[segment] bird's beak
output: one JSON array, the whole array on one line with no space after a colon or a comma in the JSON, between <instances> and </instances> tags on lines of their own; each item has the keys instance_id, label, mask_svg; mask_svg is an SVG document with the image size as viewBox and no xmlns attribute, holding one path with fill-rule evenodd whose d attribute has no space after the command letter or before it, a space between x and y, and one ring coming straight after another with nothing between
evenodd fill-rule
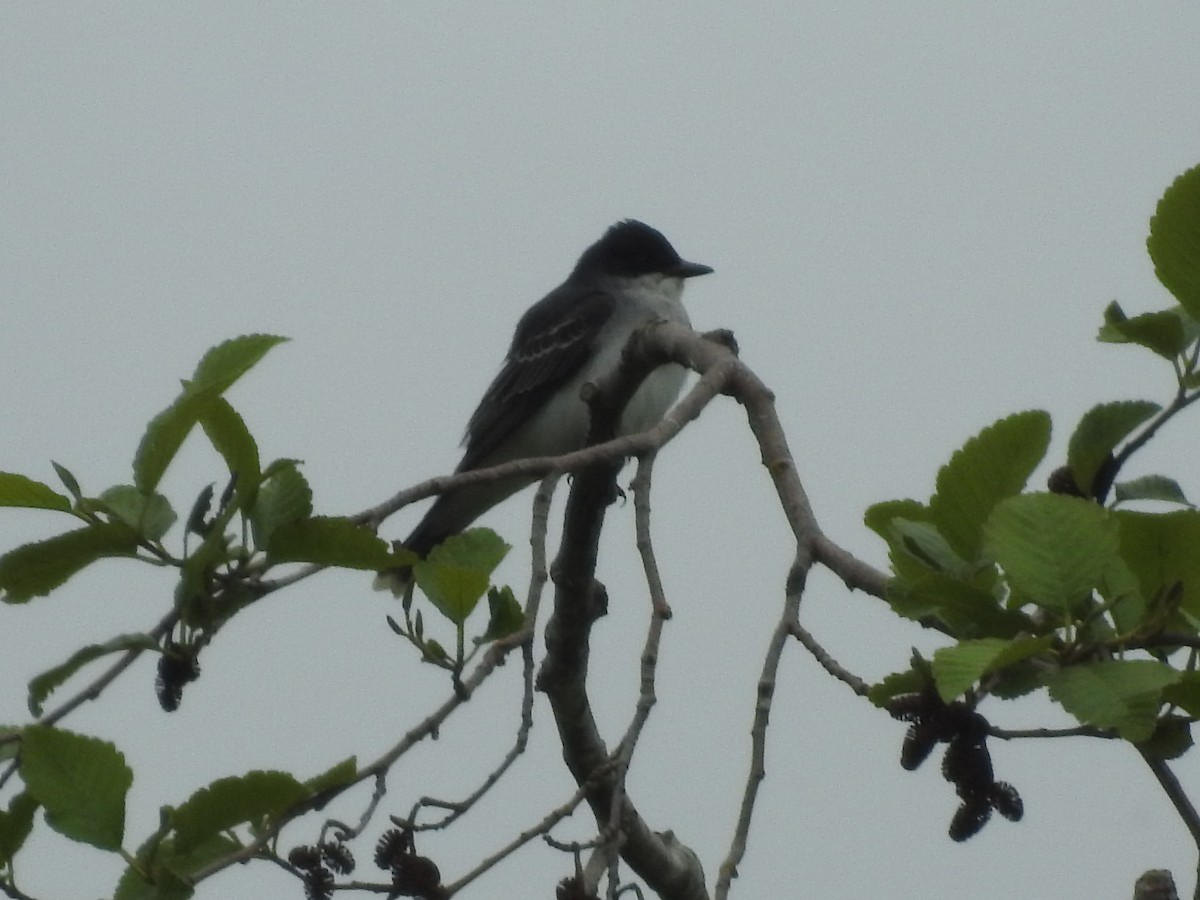
<instances>
[{"instance_id":1,"label":"bird's beak","mask_svg":"<svg viewBox=\"0 0 1200 900\"><path fill-rule=\"evenodd\" d=\"M684 279L712 273L714 271L712 267L702 264L681 260L673 269L669 274Z\"/></svg>"}]
</instances>

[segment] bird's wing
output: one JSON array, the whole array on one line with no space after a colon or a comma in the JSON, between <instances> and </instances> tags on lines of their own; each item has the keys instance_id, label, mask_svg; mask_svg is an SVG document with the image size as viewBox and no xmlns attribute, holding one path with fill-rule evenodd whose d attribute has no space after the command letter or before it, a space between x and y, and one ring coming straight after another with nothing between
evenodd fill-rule
<instances>
[{"instance_id":1,"label":"bird's wing","mask_svg":"<svg viewBox=\"0 0 1200 900\"><path fill-rule=\"evenodd\" d=\"M614 312L615 298L599 288L585 293L561 288L548 295L528 310L519 322L503 367L489 387L469 421L464 442L467 449L457 471L475 469L545 403L551 395L573 376L595 354L597 335Z\"/></svg>"}]
</instances>

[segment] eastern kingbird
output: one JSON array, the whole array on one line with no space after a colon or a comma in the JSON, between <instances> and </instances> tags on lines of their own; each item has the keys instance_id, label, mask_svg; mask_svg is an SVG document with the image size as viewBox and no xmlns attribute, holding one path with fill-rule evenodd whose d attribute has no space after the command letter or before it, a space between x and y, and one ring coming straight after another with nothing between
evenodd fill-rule
<instances>
[{"instance_id":1,"label":"eastern kingbird","mask_svg":"<svg viewBox=\"0 0 1200 900\"><path fill-rule=\"evenodd\" d=\"M455 472L487 468L517 459L560 455L584 447L590 426L590 412L580 393L584 383L594 382L615 368L630 336L641 324L661 320L690 324L681 300L684 279L711 273L712 267L683 260L661 233L640 221L628 220L617 223L583 253L566 281L531 307L519 321L501 371L492 382L469 421L464 439L465 453ZM479 515L534 481L523 477L451 489L441 494L403 544L421 558L446 538L467 528ZM623 412L618 433L634 434L656 424L675 400L685 379L685 369L670 363L657 369L643 382ZM376 585L402 592L410 581L402 571L383 573Z\"/></svg>"}]
</instances>

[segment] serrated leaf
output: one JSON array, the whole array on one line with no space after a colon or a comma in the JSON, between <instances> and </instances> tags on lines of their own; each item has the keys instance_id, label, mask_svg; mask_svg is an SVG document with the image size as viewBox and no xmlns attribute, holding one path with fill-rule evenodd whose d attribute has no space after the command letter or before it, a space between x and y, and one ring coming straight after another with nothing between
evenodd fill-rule
<instances>
[{"instance_id":1,"label":"serrated leaf","mask_svg":"<svg viewBox=\"0 0 1200 900\"><path fill-rule=\"evenodd\" d=\"M98 499L116 518L133 528L137 533L152 541L160 540L175 522L177 517L169 502L163 495L154 492L147 494L132 485L116 485L105 490Z\"/></svg>"},{"instance_id":2,"label":"serrated leaf","mask_svg":"<svg viewBox=\"0 0 1200 900\"><path fill-rule=\"evenodd\" d=\"M0 587L5 602L14 603L24 602L33 597L46 595L65 582L78 571L100 558L129 555L136 549L137 539L133 530L123 524L101 524L79 529L42 541L21 546L0 557Z\"/></svg>"},{"instance_id":3,"label":"serrated leaf","mask_svg":"<svg viewBox=\"0 0 1200 900\"><path fill-rule=\"evenodd\" d=\"M241 416L223 397L219 397L206 407L200 419L200 423L211 443L224 460L232 476L236 477L236 489L242 498L242 509L253 509L261 476L261 464L257 444Z\"/></svg>"},{"instance_id":4,"label":"serrated leaf","mask_svg":"<svg viewBox=\"0 0 1200 900\"><path fill-rule=\"evenodd\" d=\"M1120 401L1097 405L1084 414L1070 438L1068 449L1068 463L1077 486L1085 496L1091 496L1095 478L1115 447L1137 427L1161 410L1161 405L1148 401Z\"/></svg>"},{"instance_id":5,"label":"serrated leaf","mask_svg":"<svg viewBox=\"0 0 1200 900\"><path fill-rule=\"evenodd\" d=\"M1179 679L1180 673L1165 664L1148 660L1115 660L1060 669L1043 675L1043 679L1049 689L1051 697L1083 724L1116 729L1125 740L1137 742L1146 740L1153 732L1163 689Z\"/></svg>"},{"instance_id":6,"label":"serrated leaf","mask_svg":"<svg viewBox=\"0 0 1200 900\"><path fill-rule=\"evenodd\" d=\"M996 506L985 527L988 553L1001 567L1014 591L1036 604L1048 609L1069 610L1088 598L1101 583L1109 560L1118 554L1118 526L1109 512L1093 503L1079 498L1045 493L1034 493L1008 498Z\"/></svg>"},{"instance_id":7,"label":"serrated leaf","mask_svg":"<svg viewBox=\"0 0 1200 900\"><path fill-rule=\"evenodd\" d=\"M180 396L148 423L135 455L133 466L134 482L139 489L149 492L154 490L184 441L208 406L213 402L213 396L208 393L192 391L185 387Z\"/></svg>"},{"instance_id":8,"label":"serrated leaf","mask_svg":"<svg viewBox=\"0 0 1200 900\"><path fill-rule=\"evenodd\" d=\"M192 389L198 391L213 391L218 394L223 393L247 371L255 365L269 350L288 339L281 336L262 334L250 334L229 339L209 349L201 359L191 380Z\"/></svg>"},{"instance_id":9,"label":"serrated leaf","mask_svg":"<svg viewBox=\"0 0 1200 900\"><path fill-rule=\"evenodd\" d=\"M45 809L47 823L66 837L107 850L119 850L123 839L125 815L125 799L134 775L115 745L96 738L41 725L30 725L23 730L20 751L21 775L29 792Z\"/></svg>"},{"instance_id":10,"label":"serrated leaf","mask_svg":"<svg viewBox=\"0 0 1200 900\"><path fill-rule=\"evenodd\" d=\"M902 549L931 570L965 578L969 575L971 568L954 550L932 522L914 521L902 518L895 518L889 524L889 541L895 548Z\"/></svg>"},{"instance_id":11,"label":"serrated leaf","mask_svg":"<svg viewBox=\"0 0 1200 900\"><path fill-rule=\"evenodd\" d=\"M45 484L16 473L0 472L0 507L34 508L68 512L72 511L70 499L58 493Z\"/></svg>"},{"instance_id":12,"label":"serrated leaf","mask_svg":"<svg viewBox=\"0 0 1200 900\"><path fill-rule=\"evenodd\" d=\"M1165 702L1175 705L1181 708L1191 716L1195 717L1200 716L1200 672L1192 671L1185 671L1180 674L1180 679L1163 689L1163 698Z\"/></svg>"},{"instance_id":13,"label":"serrated leaf","mask_svg":"<svg viewBox=\"0 0 1200 900\"><path fill-rule=\"evenodd\" d=\"M413 573L418 585L436 607L455 625L461 626L487 590L492 572L511 548L494 531L484 528L476 528L451 537L432 550L425 559L413 564Z\"/></svg>"},{"instance_id":14,"label":"serrated leaf","mask_svg":"<svg viewBox=\"0 0 1200 900\"><path fill-rule=\"evenodd\" d=\"M523 609L515 597L511 588L505 585L502 589L493 588L488 591L489 611L489 622L481 641L486 642L504 638L519 631L525 620Z\"/></svg>"},{"instance_id":15,"label":"serrated leaf","mask_svg":"<svg viewBox=\"0 0 1200 900\"><path fill-rule=\"evenodd\" d=\"M83 498L80 486L76 478L68 469L54 461L50 461L56 473L74 499L76 503L83 503Z\"/></svg>"},{"instance_id":16,"label":"serrated leaf","mask_svg":"<svg viewBox=\"0 0 1200 900\"><path fill-rule=\"evenodd\" d=\"M1108 322L1099 332L1098 339L1103 342L1116 343L1133 343L1144 347L1167 360L1175 360L1188 344L1187 330L1181 317L1182 309L1167 309Z\"/></svg>"},{"instance_id":17,"label":"serrated leaf","mask_svg":"<svg viewBox=\"0 0 1200 900\"><path fill-rule=\"evenodd\" d=\"M243 845L226 834L214 835L185 851L178 850L173 838L167 836L170 822L163 822L159 829L149 836L138 849L136 854L137 866L127 868L120 879L114 900L185 900L193 894L186 879L212 863L241 849Z\"/></svg>"},{"instance_id":18,"label":"serrated leaf","mask_svg":"<svg viewBox=\"0 0 1200 900\"><path fill-rule=\"evenodd\" d=\"M910 669L902 672L889 674L881 681L871 686L868 692L868 700L877 707L884 708L893 697L905 694L918 693L926 687L927 681L925 675Z\"/></svg>"},{"instance_id":19,"label":"serrated leaf","mask_svg":"<svg viewBox=\"0 0 1200 900\"><path fill-rule=\"evenodd\" d=\"M185 526L185 531L204 537L209 533L212 524L207 521L215 486L211 483L202 489L196 500L195 500L187 518Z\"/></svg>"},{"instance_id":20,"label":"serrated leaf","mask_svg":"<svg viewBox=\"0 0 1200 900\"><path fill-rule=\"evenodd\" d=\"M36 717L41 716L45 699L64 682L87 663L107 654L135 649L155 651L159 646L149 635L137 633L120 635L102 644L94 644L86 646L75 652L69 659L57 666L43 672L30 681L28 691L28 706L32 715Z\"/></svg>"},{"instance_id":21,"label":"serrated leaf","mask_svg":"<svg viewBox=\"0 0 1200 900\"><path fill-rule=\"evenodd\" d=\"M272 533L267 548L273 562L302 562L356 569L378 571L400 564L387 543L370 530L345 518L329 517L313 517L279 525Z\"/></svg>"},{"instance_id":22,"label":"serrated leaf","mask_svg":"<svg viewBox=\"0 0 1200 900\"><path fill-rule=\"evenodd\" d=\"M1170 760L1179 758L1194 746L1189 721L1178 717L1170 716L1158 720L1153 732L1149 738L1139 744L1139 749L1144 753L1159 759Z\"/></svg>"},{"instance_id":23,"label":"serrated leaf","mask_svg":"<svg viewBox=\"0 0 1200 900\"><path fill-rule=\"evenodd\" d=\"M1180 485L1174 479L1159 475L1146 475L1126 482L1116 483L1114 491L1114 498L1117 503L1133 501L1161 501L1191 506Z\"/></svg>"},{"instance_id":24,"label":"serrated leaf","mask_svg":"<svg viewBox=\"0 0 1200 900\"><path fill-rule=\"evenodd\" d=\"M900 535L891 528L891 523L898 519L916 522L931 522L932 515L926 505L910 499L902 499L873 504L864 515L864 523L888 543L890 560L893 570L897 576L910 577L919 577L927 571L925 564L915 558L899 539Z\"/></svg>"},{"instance_id":25,"label":"serrated leaf","mask_svg":"<svg viewBox=\"0 0 1200 900\"><path fill-rule=\"evenodd\" d=\"M133 867L127 868L119 881L114 900L187 900L194 895L194 890L185 879L210 864L237 851L242 846L225 835L214 835L184 853L178 852L171 839L159 842L152 856L140 852L138 857L142 872ZM149 881L141 874L148 869L150 876Z\"/></svg>"},{"instance_id":26,"label":"serrated leaf","mask_svg":"<svg viewBox=\"0 0 1200 900\"><path fill-rule=\"evenodd\" d=\"M328 790L344 786L353 782L357 775L357 758L352 756L341 761L322 773L307 780L304 785L310 795L315 795Z\"/></svg>"},{"instance_id":27,"label":"serrated leaf","mask_svg":"<svg viewBox=\"0 0 1200 900\"><path fill-rule=\"evenodd\" d=\"M289 773L277 771L254 771L242 776L222 778L199 790L171 813L171 821L175 831L175 845L178 851L186 852L225 830L241 824L283 814L308 796L308 790Z\"/></svg>"},{"instance_id":28,"label":"serrated leaf","mask_svg":"<svg viewBox=\"0 0 1200 900\"><path fill-rule=\"evenodd\" d=\"M887 541L890 523L895 519L899 518L915 521L930 521L931 515L926 505L911 499L901 499L876 503L869 507L864 514L864 524Z\"/></svg>"},{"instance_id":29,"label":"serrated leaf","mask_svg":"<svg viewBox=\"0 0 1200 900\"><path fill-rule=\"evenodd\" d=\"M189 433L199 420L222 414L214 411L220 394L226 390L271 348L286 339L268 335L250 335L229 340L209 350L201 360L191 381L187 382L178 398L150 422L137 451L134 462L134 484L146 493L153 491Z\"/></svg>"},{"instance_id":30,"label":"serrated leaf","mask_svg":"<svg viewBox=\"0 0 1200 900\"><path fill-rule=\"evenodd\" d=\"M1041 637L1010 640L992 638L963 641L954 646L942 648L935 652L931 662L939 695L947 704L962 695L985 675L1021 661L1046 650L1054 640L1054 636L1046 635Z\"/></svg>"},{"instance_id":31,"label":"serrated leaf","mask_svg":"<svg viewBox=\"0 0 1200 900\"><path fill-rule=\"evenodd\" d=\"M1181 608L1192 615L1200 615L1200 539L1200 511L1189 509L1157 514L1120 510L1114 514L1119 526L1120 556L1137 578L1144 598L1161 596L1178 586L1182 594Z\"/></svg>"},{"instance_id":32,"label":"serrated leaf","mask_svg":"<svg viewBox=\"0 0 1200 900\"><path fill-rule=\"evenodd\" d=\"M1010 638L1033 629L1033 624L1029 618L1020 612L1004 608L993 595L973 584L940 573L927 572L917 579L896 579L889 585L886 598L893 611L906 618L920 620L930 617L936 618L947 627L951 635L959 639L990 637Z\"/></svg>"},{"instance_id":33,"label":"serrated leaf","mask_svg":"<svg viewBox=\"0 0 1200 900\"><path fill-rule=\"evenodd\" d=\"M167 868L154 864L152 875L154 881L148 881L134 867L127 867L118 883L112 900L189 900L194 894L194 889L190 886L178 875Z\"/></svg>"},{"instance_id":34,"label":"serrated leaf","mask_svg":"<svg viewBox=\"0 0 1200 900\"><path fill-rule=\"evenodd\" d=\"M454 624L460 626L465 622L488 588L490 581L489 573L484 570L443 561L421 560L413 564L413 572L417 584L439 611Z\"/></svg>"},{"instance_id":35,"label":"serrated leaf","mask_svg":"<svg viewBox=\"0 0 1200 900\"><path fill-rule=\"evenodd\" d=\"M269 475L262 483L252 512L251 519L256 545L261 549L268 547L273 533L279 526L309 517L312 512L312 494L307 482L296 467L296 461L277 461L268 469Z\"/></svg>"},{"instance_id":36,"label":"serrated leaf","mask_svg":"<svg viewBox=\"0 0 1200 900\"><path fill-rule=\"evenodd\" d=\"M1049 415L1042 411L1028 411L1009 416L989 426L967 442L938 473L936 492L929 503L933 520L939 531L965 560L972 562L978 559L983 540L983 526L993 509L1000 501L1021 491L1030 475L1045 454L1050 437L1051 424Z\"/></svg>"},{"instance_id":37,"label":"serrated leaf","mask_svg":"<svg viewBox=\"0 0 1200 900\"><path fill-rule=\"evenodd\" d=\"M1180 175L1164 193L1151 220L1147 248L1154 264L1155 272L1160 281L1189 313L1200 319L1200 167L1195 167Z\"/></svg>"},{"instance_id":38,"label":"serrated leaf","mask_svg":"<svg viewBox=\"0 0 1200 900\"><path fill-rule=\"evenodd\" d=\"M473 528L459 534L449 537L429 553L427 558L431 561L478 569L490 574L506 556L511 547L495 532L488 528Z\"/></svg>"},{"instance_id":39,"label":"serrated leaf","mask_svg":"<svg viewBox=\"0 0 1200 900\"><path fill-rule=\"evenodd\" d=\"M1107 603L1114 626L1119 632L1126 633L1132 632L1138 626L1146 612L1146 604L1139 581L1122 557L1118 556L1109 560L1097 590ZM1092 626L1099 626L1105 621L1101 618L1097 618L1092 621ZM1093 636L1094 641L1101 639Z\"/></svg>"},{"instance_id":40,"label":"serrated leaf","mask_svg":"<svg viewBox=\"0 0 1200 900\"><path fill-rule=\"evenodd\" d=\"M0 870L8 865L23 845L32 829L34 815L39 806L38 802L25 790L12 797L7 810L0 810Z\"/></svg>"}]
</instances>

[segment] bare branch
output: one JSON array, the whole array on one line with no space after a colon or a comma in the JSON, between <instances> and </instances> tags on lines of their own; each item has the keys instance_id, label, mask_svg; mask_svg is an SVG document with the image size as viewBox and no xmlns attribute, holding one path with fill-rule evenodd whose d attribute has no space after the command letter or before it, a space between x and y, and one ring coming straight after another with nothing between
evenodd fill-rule
<instances>
[{"instance_id":1,"label":"bare branch","mask_svg":"<svg viewBox=\"0 0 1200 900\"><path fill-rule=\"evenodd\" d=\"M1189 799L1167 761L1155 756L1144 750L1140 750L1142 756L1184 823L1195 844L1200 846L1200 818L1195 807Z\"/></svg>"},{"instance_id":2,"label":"bare branch","mask_svg":"<svg viewBox=\"0 0 1200 900\"><path fill-rule=\"evenodd\" d=\"M796 621L790 624L790 631L828 673L838 680L846 684L857 694L864 697L868 694L870 686L862 679L847 670L838 663L832 657L807 629Z\"/></svg>"},{"instance_id":3,"label":"bare branch","mask_svg":"<svg viewBox=\"0 0 1200 900\"><path fill-rule=\"evenodd\" d=\"M490 869L497 863L511 855L530 840L540 835L546 835L557 823L571 814L585 798L588 788L586 784L578 789L566 802L554 809L535 825L523 831L502 848L484 859L475 867L454 882L445 887L449 895L455 894Z\"/></svg>"},{"instance_id":4,"label":"bare branch","mask_svg":"<svg viewBox=\"0 0 1200 900\"><path fill-rule=\"evenodd\" d=\"M132 648L123 652L117 660L97 678L81 691L53 711L43 716L38 720L40 724L49 725L55 724L85 702L97 699L106 687L111 683L145 651L141 648ZM173 609L157 623L147 634L152 638L158 641L169 632L178 619L178 613Z\"/></svg>"},{"instance_id":5,"label":"bare branch","mask_svg":"<svg viewBox=\"0 0 1200 900\"><path fill-rule=\"evenodd\" d=\"M561 549L551 572L556 587L554 609L546 628L546 659L537 682L550 700L568 768L580 786L587 784L586 798L598 823L608 823L615 802L620 810L621 857L659 896L673 900L707 900L702 870L694 853L669 835L651 831L627 795L617 800L617 778L610 770L609 756L592 714L586 684L591 624L606 612L607 598L604 587L594 577L598 540L606 509L615 495L615 478L620 461L603 461L577 473L568 499ZM614 431L619 412L647 374L665 360L660 343L641 339L652 330L657 337L661 325L639 330L627 346L617 370L598 384L588 397L592 410L592 440L602 440ZM689 420L678 415L681 404L658 426L643 436L659 446ZM687 328L678 333L693 343L705 343ZM683 403L695 398L705 383L704 376Z\"/></svg>"},{"instance_id":6,"label":"bare branch","mask_svg":"<svg viewBox=\"0 0 1200 900\"><path fill-rule=\"evenodd\" d=\"M788 579L783 610L769 642L758 684L754 719L751 731L751 763L743 793L743 797L730 848L719 870L714 896L718 900L724 900L728 895L733 879L737 877L737 867L744 856L759 787L765 778L765 759L766 735L779 664L785 644L794 627L798 627L798 612L812 559L806 555L806 548L799 546Z\"/></svg>"}]
</instances>

